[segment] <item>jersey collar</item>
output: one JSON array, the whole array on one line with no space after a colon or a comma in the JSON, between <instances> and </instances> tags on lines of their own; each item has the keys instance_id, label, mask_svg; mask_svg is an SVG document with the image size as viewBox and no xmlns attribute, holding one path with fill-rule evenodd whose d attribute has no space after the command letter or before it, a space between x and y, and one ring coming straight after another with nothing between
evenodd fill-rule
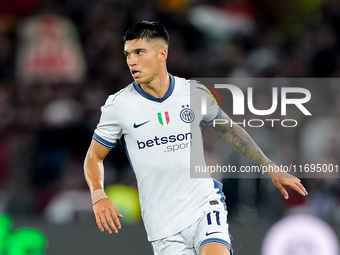
<instances>
[{"instance_id":1,"label":"jersey collar","mask_svg":"<svg viewBox=\"0 0 340 255\"><path fill-rule=\"evenodd\" d=\"M165 95L161 98L157 98L151 95L146 92L141 88L140 84L133 82L133 85L136 91L142 96L150 100L161 103L162 102L168 98L172 93L174 89L175 84L175 80L173 76L170 74L169 73L170 81L170 85L168 90Z\"/></svg>"}]
</instances>

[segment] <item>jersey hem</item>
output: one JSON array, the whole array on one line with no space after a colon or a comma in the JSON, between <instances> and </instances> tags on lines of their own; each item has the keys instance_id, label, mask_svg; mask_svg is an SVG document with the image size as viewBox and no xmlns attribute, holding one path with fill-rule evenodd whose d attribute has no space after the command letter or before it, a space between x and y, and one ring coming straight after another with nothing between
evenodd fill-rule
<instances>
[{"instance_id":1,"label":"jersey hem","mask_svg":"<svg viewBox=\"0 0 340 255\"><path fill-rule=\"evenodd\" d=\"M222 184L213 179L211 179L213 182L214 187L213 187L215 190L214 194L206 198L205 202L195 210L194 209L194 214L189 215L186 220L182 220L189 223L183 225L182 224L180 228L172 230L164 234L159 236L155 235L149 235L147 230L147 238L149 242L151 242L163 239L176 234L184 230L189 227L197 221L201 219L210 206L209 201L214 200L219 200L223 206L223 210L224 208L226 211L226 206L224 201L225 197L223 194L222 189ZM217 184L219 183L220 185Z\"/></svg>"},{"instance_id":2,"label":"jersey hem","mask_svg":"<svg viewBox=\"0 0 340 255\"><path fill-rule=\"evenodd\" d=\"M191 220L187 222L189 223L180 227L180 228L173 231L169 231L169 233L167 233L158 237L150 236L148 234L148 241L151 242L163 239L176 234L182 231L190 226L195 222L201 218L203 213L204 213L205 209L205 207L201 207L202 209L200 213L198 215L198 212L196 217L196 213L194 216L190 216L189 219Z\"/></svg>"}]
</instances>

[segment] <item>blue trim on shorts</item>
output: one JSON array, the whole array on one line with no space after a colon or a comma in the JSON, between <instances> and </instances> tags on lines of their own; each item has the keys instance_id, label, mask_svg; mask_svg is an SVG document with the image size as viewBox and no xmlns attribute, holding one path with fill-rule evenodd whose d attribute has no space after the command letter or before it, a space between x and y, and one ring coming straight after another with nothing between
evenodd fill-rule
<instances>
[{"instance_id":1,"label":"blue trim on shorts","mask_svg":"<svg viewBox=\"0 0 340 255\"><path fill-rule=\"evenodd\" d=\"M94 132L93 138L95 141L104 146L111 149L112 148L115 146L115 143L112 143L102 138L98 135L95 133Z\"/></svg>"},{"instance_id":2,"label":"blue trim on shorts","mask_svg":"<svg viewBox=\"0 0 340 255\"><path fill-rule=\"evenodd\" d=\"M225 210L227 210L226 204L225 201L226 198L222 190L223 184L219 182L214 179L212 179L214 183L214 188L217 189L218 189L217 194L221 196L221 199L220 200L223 205Z\"/></svg>"},{"instance_id":3,"label":"blue trim on shorts","mask_svg":"<svg viewBox=\"0 0 340 255\"><path fill-rule=\"evenodd\" d=\"M231 254L231 255L233 254L232 245L226 241L222 239L218 238L208 238L210 239L205 239L205 240L201 242L199 250L201 250L203 246L211 243L216 243L221 244L227 247L229 250Z\"/></svg>"},{"instance_id":4,"label":"blue trim on shorts","mask_svg":"<svg viewBox=\"0 0 340 255\"><path fill-rule=\"evenodd\" d=\"M229 235L231 246L232 246L233 237L232 236L230 233L230 226L228 223L228 229ZM233 251L231 248L230 253L231 251L231 255L233 255Z\"/></svg>"}]
</instances>

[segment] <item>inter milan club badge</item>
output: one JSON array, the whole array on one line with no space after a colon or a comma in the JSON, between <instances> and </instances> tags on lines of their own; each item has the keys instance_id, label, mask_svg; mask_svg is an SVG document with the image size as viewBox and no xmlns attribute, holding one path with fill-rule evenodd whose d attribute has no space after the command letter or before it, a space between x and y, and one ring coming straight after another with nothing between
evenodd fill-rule
<instances>
[{"instance_id":1,"label":"inter milan club badge","mask_svg":"<svg viewBox=\"0 0 340 255\"><path fill-rule=\"evenodd\" d=\"M193 121L195 117L194 113L189 107L189 105L182 105L182 109L183 108L181 112L180 113L180 117L182 121L186 123L190 123L193 122Z\"/></svg>"}]
</instances>

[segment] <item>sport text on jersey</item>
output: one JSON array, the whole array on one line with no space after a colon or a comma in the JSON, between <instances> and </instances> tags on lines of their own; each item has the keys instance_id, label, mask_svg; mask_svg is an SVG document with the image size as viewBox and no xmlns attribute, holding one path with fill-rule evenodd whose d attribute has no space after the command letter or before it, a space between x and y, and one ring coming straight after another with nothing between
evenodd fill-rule
<instances>
[{"instance_id":1,"label":"sport text on jersey","mask_svg":"<svg viewBox=\"0 0 340 255\"><path fill-rule=\"evenodd\" d=\"M192 134L193 133L190 132L186 133L180 133L176 135L172 135L160 137L156 136L152 139L150 139L146 141L141 141L137 140L137 143L138 149L142 150L143 149L147 149L156 146L164 146L165 151L163 152L175 152L179 150L186 149L190 147L192 147Z\"/></svg>"}]
</instances>

